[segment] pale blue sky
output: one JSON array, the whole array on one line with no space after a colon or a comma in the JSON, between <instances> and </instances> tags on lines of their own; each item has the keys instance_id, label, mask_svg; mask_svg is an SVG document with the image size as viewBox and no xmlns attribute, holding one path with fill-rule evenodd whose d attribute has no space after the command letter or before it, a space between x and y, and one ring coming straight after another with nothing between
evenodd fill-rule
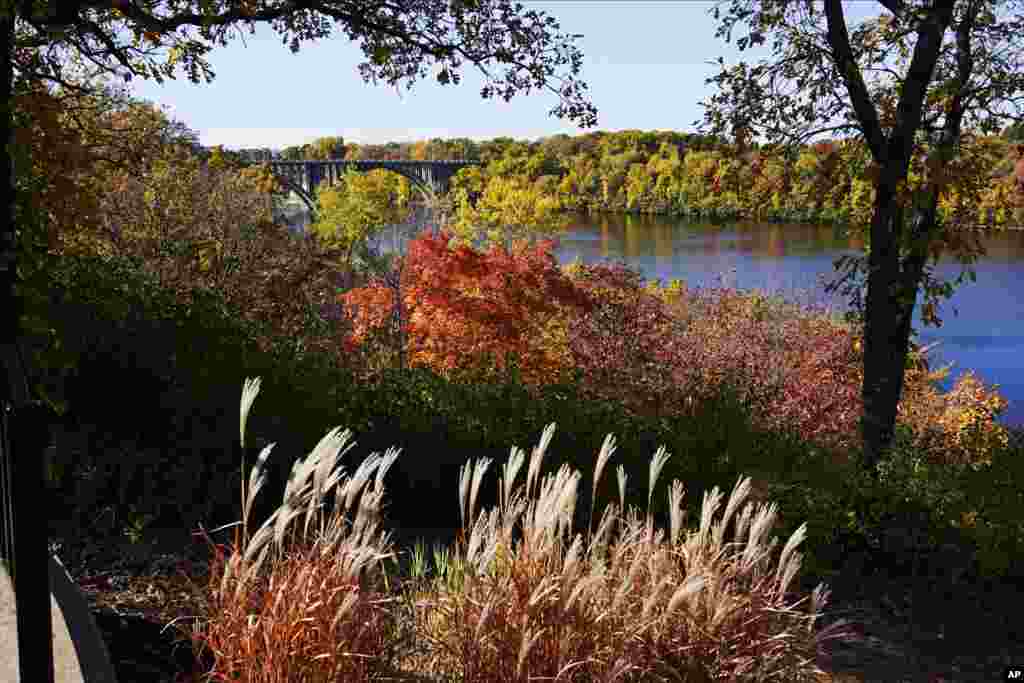
<instances>
[{"instance_id":1,"label":"pale blue sky","mask_svg":"<svg viewBox=\"0 0 1024 683\"><path fill-rule=\"evenodd\" d=\"M167 112L199 133L203 145L276 148L303 143L322 135L342 135L348 142L377 143L444 137L487 139L499 136L532 139L557 133L579 134L580 128L547 114L558 99L547 91L518 96L510 102L480 99L481 79L473 68L463 68L463 81L457 86L441 86L430 80L419 81L410 91L363 83L355 67L363 57L357 46L341 34L315 43L306 43L293 55L271 28L260 25L255 34L210 52L209 59L217 78L210 84L192 84L182 75L162 85L138 79L131 84L135 95L168 107ZM609 131L628 129L692 131L704 112L697 104L711 93L703 81L717 70L708 63L721 55L729 64L740 59L736 48L714 37L715 21L708 12L713 3L690 0L553 0L522 3L556 17L563 32L578 34L585 61L581 75L598 110L598 129ZM862 1L848 4L848 20L876 13L877 4ZM755 52L747 51L743 58L750 62Z\"/></svg>"}]
</instances>

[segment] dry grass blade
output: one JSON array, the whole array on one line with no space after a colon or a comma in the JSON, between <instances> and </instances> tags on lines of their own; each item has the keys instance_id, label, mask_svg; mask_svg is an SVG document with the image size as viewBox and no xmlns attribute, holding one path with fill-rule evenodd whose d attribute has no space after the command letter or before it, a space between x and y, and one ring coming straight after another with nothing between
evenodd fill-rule
<instances>
[{"instance_id":1,"label":"dry grass blade","mask_svg":"<svg viewBox=\"0 0 1024 683\"><path fill-rule=\"evenodd\" d=\"M647 509L649 515L655 486L662 469L670 456L664 446L660 446L650 463L649 472L649 481Z\"/></svg>"},{"instance_id":2,"label":"dry grass blade","mask_svg":"<svg viewBox=\"0 0 1024 683\"><path fill-rule=\"evenodd\" d=\"M683 499L685 495L685 490L683 484L678 480L673 480L669 496L670 510L670 543L673 547L677 546L681 537L685 515L683 508Z\"/></svg>"},{"instance_id":3,"label":"dry grass blade","mask_svg":"<svg viewBox=\"0 0 1024 683\"><path fill-rule=\"evenodd\" d=\"M476 502L484 474L491 464L492 460L487 457L477 462L473 473L473 477L470 495L469 509L471 518L476 510Z\"/></svg>"},{"instance_id":4,"label":"dry grass blade","mask_svg":"<svg viewBox=\"0 0 1024 683\"><path fill-rule=\"evenodd\" d=\"M751 479L741 477L738 481L731 494L719 526L715 530L714 538L713 540L715 547L722 547L724 532L729 521L738 508L746 499L749 494L751 486Z\"/></svg>"},{"instance_id":5,"label":"dry grass blade","mask_svg":"<svg viewBox=\"0 0 1024 683\"><path fill-rule=\"evenodd\" d=\"M595 468L594 479L592 486L590 517L590 522L592 523L594 515L598 485L603 473L604 468L616 449L615 439L613 435L608 434L605 439L599 452Z\"/></svg>"},{"instance_id":6,"label":"dry grass blade","mask_svg":"<svg viewBox=\"0 0 1024 683\"><path fill-rule=\"evenodd\" d=\"M697 594L704 588L706 581L705 576L696 575L688 577L684 583L674 592L668 603L668 612L671 613L675 611L685 602L689 602L691 597Z\"/></svg>"},{"instance_id":7,"label":"dry grass blade","mask_svg":"<svg viewBox=\"0 0 1024 683\"><path fill-rule=\"evenodd\" d=\"M530 631L526 631L522 640L517 660L517 664L515 674L516 679L522 678L522 669L527 657L539 638L543 635L543 631L539 631L532 635Z\"/></svg>"},{"instance_id":8,"label":"dry grass blade","mask_svg":"<svg viewBox=\"0 0 1024 683\"><path fill-rule=\"evenodd\" d=\"M525 454L521 449L513 448L511 452L509 461L502 467L503 473L499 502L502 508L508 507L508 502L515 479L521 467L525 460Z\"/></svg>"},{"instance_id":9,"label":"dry grass blade","mask_svg":"<svg viewBox=\"0 0 1024 683\"><path fill-rule=\"evenodd\" d=\"M460 472L458 494L459 498L460 520L464 531L467 527L469 521L468 517L470 512L467 508L468 495L472 465L468 462L460 467Z\"/></svg>"},{"instance_id":10,"label":"dry grass blade","mask_svg":"<svg viewBox=\"0 0 1024 683\"><path fill-rule=\"evenodd\" d=\"M540 471L542 461L555 431L555 424L551 423L545 428L538 446L533 450L528 470L527 485L527 498L533 499L533 489Z\"/></svg>"},{"instance_id":11,"label":"dry grass blade","mask_svg":"<svg viewBox=\"0 0 1024 683\"><path fill-rule=\"evenodd\" d=\"M795 548L805 540L807 526L804 522L790 537L780 554L775 576L777 581L781 578L779 586L779 597L784 593L800 565L801 557L799 553L794 554Z\"/></svg>"}]
</instances>

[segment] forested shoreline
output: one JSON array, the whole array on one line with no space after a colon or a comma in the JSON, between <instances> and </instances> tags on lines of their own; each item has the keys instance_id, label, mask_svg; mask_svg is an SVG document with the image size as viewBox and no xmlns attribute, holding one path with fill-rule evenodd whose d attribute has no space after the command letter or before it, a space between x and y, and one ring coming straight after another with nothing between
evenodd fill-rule
<instances>
[{"instance_id":1,"label":"forested shoreline","mask_svg":"<svg viewBox=\"0 0 1024 683\"><path fill-rule=\"evenodd\" d=\"M875 169L864 146L854 139L823 140L792 151L752 144L731 144L706 135L668 131L628 130L571 136L562 134L527 142L505 137L479 142L464 138L370 145L345 144L341 137L329 137L279 151L249 149L223 153L247 159L480 160L486 165L462 170L455 179L452 198L456 205L475 205L482 196L515 193L554 203L559 210L588 213L623 212L675 215L697 219L773 221L865 225L870 221ZM1018 163L1024 135L1012 126L999 135L974 135L963 149L939 206L943 218L964 226L1002 228L1024 225L1024 171ZM913 162L906 190L908 194L930 179L921 157ZM979 173L989 181L983 187L963 187L960 179ZM977 202L967 198L976 192Z\"/></svg>"}]
</instances>

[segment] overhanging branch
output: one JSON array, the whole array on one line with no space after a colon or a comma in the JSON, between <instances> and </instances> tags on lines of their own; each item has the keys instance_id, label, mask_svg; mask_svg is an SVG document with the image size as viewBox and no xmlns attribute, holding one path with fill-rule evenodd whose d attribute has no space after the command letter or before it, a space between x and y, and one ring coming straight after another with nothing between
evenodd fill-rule
<instances>
[{"instance_id":1,"label":"overhanging branch","mask_svg":"<svg viewBox=\"0 0 1024 683\"><path fill-rule=\"evenodd\" d=\"M825 0L825 12L827 21L828 41L832 49L832 56L847 88L858 121L867 144L876 160L883 158L884 152L885 137L881 127L877 111L872 102L859 67L853 55L848 32L840 0Z\"/></svg>"}]
</instances>

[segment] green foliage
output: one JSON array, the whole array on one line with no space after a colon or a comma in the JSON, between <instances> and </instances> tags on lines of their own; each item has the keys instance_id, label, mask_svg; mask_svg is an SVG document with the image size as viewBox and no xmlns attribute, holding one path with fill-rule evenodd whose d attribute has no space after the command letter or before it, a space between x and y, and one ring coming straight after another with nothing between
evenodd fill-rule
<instances>
[{"instance_id":1,"label":"green foliage","mask_svg":"<svg viewBox=\"0 0 1024 683\"><path fill-rule=\"evenodd\" d=\"M880 477L876 481L864 471L859 451L843 455L814 449L789 472L769 486L769 496L780 505L780 533L787 534L807 519L808 529L804 566L809 574L825 578L841 571L868 575L875 572L896 578L917 575L948 584L953 570L965 572L964 577L1021 578L1014 561L1024 549L1024 524L1019 513L1024 503L1019 487L1010 482L1021 482L1020 443L994 452L992 466L982 468L932 464L909 429L900 425L890 457L880 465Z\"/></svg>"},{"instance_id":2,"label":"green foliage","mask_svg":"<svg viewBox=\"0 0 1024 683\"><path fill-rule=\"evenodd\" d=\"M346 158L347 148L341 136L327 136L317 138L306 144L285 147L280 153L280 159L294 161L341 159Z\"/></svg>"},{"instance_id":3,"label":"green foliage","mask_svg":"<svg viewBox=\"0 0 1024 683\"><path fill-rule=\"evenodd\" d=\"M1003 138L1012 143L1019 143L1024 142L1024 122L1015 122L1004 129L1001 134Z\"/></svg>"},{"instance_id":4,"label":"green foliage","mask_svg":"<svg viewBox=\"0 0 1024 683\"><path fill-rule=\"evenodd\" d=\"M340 251L341 263L346 273L351 274L353 257L358 253L365 255L368 239L377 235L387 226L405 221L409 213L409 181L402 176L380 169L366 173L350 170L346 173L342 182L332 187L322 185L317 191L317 207L316 218L310 229L326 249Z\"/></svg>"},{"instance_id":5,"label":"green foliage","mask_svg":"<svg viewBox=\"0 0 1024 683\"><path fill-rule=\"evenodd\" d=\"M1024 516L1020 513L1024 506L1024 491L1019 483L1024 480L1024 439L1019 428L1003 448L994 449L991 464L982 468L965 468L955 486L964 493L950 516L960 529L977 544L980 571L985 575L1021 577L1019 559L1024 551Z\"/></svg>"},{"instance_id":6,"label":"green foliage","mask_svg":"<svg viewBox=\"0 0 1024 683\"><path fill-rule=\"evenodd\" d=\"M724 452L741 452L756 439L751 431L736 423L736 406L723 396L720 403L710 402L690 417L658 421L629 415L613 404L589 401L573 380L544 386L538 392L511 381L471 382L449 381L422 367L403 371L391 369L369 387L354 388L345 405L378 415L369 434L358 439L366 447L381 448L384 440L417 455L395 465L398 474L431 489L444 508L436 522L454 523L457 468L472 458L487 456L501 460L507 455L509 443L526 447L550 420L567 426L557 433L552 446L573 467L583 472L577 522L579 532L585 528L594 456L608 433L614 433L620 446L615 461L623 464L628 474L627 502L645 508L647 484L646 460L663 444L672 455L661 477L669 481L679 477L690 491L713 485L727 486L735 482L737 467L720 456ZM618 498L615 484L604 481L598 497L599 509ZM413 501L403 512L424 524L432 512ZM486 505L494 504L494 482L488 479L481 491ZM397 516L407 490L400 482L393 498ZM667 520L667 500L655 500L657 519ZM695 511L699 501L688 500L688 505Z\"/></svg>"},{"instance_id":7,"label":"green foliage","mask_svg":"<svg viewBox=\"0 0 1024 683\"><path fill-rule=\"evenodd\" d=\"M205 411L221 409L199 401L194 411L180 407L184 397L203 396L216 401L218 381L235 378L253 352L252 332L225 317L219 326L214 325L215 310L200 308L189 311L127 258L65 256L50 270L52 290L47 317L71 362L62 367L39 367L35 369L69 407L64 419L66 440L58 442L58 458L72 458L63 464L69 476L96 466L98 489L93 497L71 495L60 498L78 501L78 514L85 514L91 505L108 502L116 484L120 503L145 506L145 511L168 515L188 500L213 500L189 489L205 480L185 475L177 458L189 447L186 435L203 434L206 452L216 444L216 452L224 453L230 442L226 436L200 427ZM113 402L96 400L97 387L116 386L119 392ZM145 453L164 455L143 463L140 457ZM214 472L222 457L202 466ZM57 487L73 485L70 480L52 482ZM70 455L79 449L88 456L76 459ZM152 488L145 496L139 487ZM124 452L119 443L136 452ZM167 485L162 494L160 481Z\"/></svg>"}]
</instances>

